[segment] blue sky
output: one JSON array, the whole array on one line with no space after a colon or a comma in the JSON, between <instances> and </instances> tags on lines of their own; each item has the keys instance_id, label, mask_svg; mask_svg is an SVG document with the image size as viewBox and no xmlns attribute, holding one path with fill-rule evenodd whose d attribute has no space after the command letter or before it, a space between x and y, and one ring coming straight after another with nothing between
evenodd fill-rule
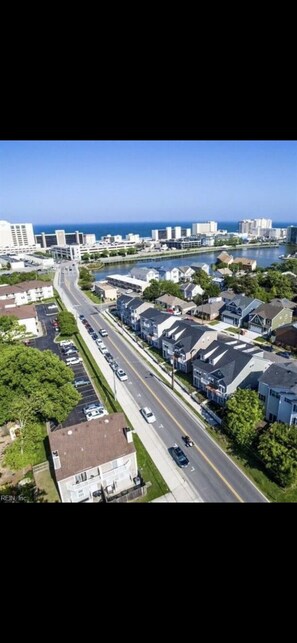
<instances>
[{"instance_id":1,"label":"blue sky","mask_svg":"<svg viewBox=\"0 0 297 643\"><path fill-rule=\"evenodd\" d=\"M0 219L7 219L12 222L27 221L34 223L98 223L132 221L130 222L173 220L237 220L247 217L269 217L276 221L297 221L297 141L1 141L0 146Z\"/></svg>"}]
</instances>

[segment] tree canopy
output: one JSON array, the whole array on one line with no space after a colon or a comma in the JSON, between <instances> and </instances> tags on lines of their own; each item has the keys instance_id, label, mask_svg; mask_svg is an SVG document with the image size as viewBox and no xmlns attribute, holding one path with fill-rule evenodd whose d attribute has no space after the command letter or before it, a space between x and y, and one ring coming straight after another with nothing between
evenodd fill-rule
<instances>
[{"instance_id":1,"label":"tree canopy","mask_svg":"<svg viewBox=\"0 0 297 643\"><path fill-rule=\"evenodd\" d=\"M74 377L73 371L65 365L63 361L49 350L41 351L37 349L20 345L8 345L1 348L0 355L0 425L10 420L17 420L20 416L20 409L15 405L19 404L21 411L27 418L27 422L31 419L37 418L42 421L49 420L63 422L82 397L72 385ZM29 419L26 415L25 401L27 401L27 407L29 414Z\"/></svg>"},{"instance_id":2,"label":"tree canopy","mask_svg":"<svg viewBox=\"0 0 297 643\"><path fill-rule=\"evenodd\" d=\"M24 338L28 336L25 325L19 324L18 318L13 315L9 316L0 316L0 344L8 344L12 343L21 342Z\"/></svg>"},{"instance_id":3,"label":"tree canopy","mask_svg":"<svg viewBox=\"0 0 297 643\"><path fill-rule=\"evenodd\" d=\"M58 315L58 321L60 328L60 334L64 336L70 336L77 333L78 331L77 325L73 314L67 311L61 311Z\"/></svg>"},{"instance_id":4,"label":"tree canopy","mask_svg":"<svg viewBox=\"0 0 297 643\"><path fill-rule=\"evenodd\" d=\"M264 408L262 402L260 401L256 392L249 389L238 389L229 399L226 404L226 425L228 430L238 445L243 446L250 446L252 443L257 433L257 426L264 416Z\"/></svg>"},{"instance_id":5,"label":"tree canopy","mask_svg":"<svg viewBox=\"0 0 297 643\"><path fill-rule=\"evenodd\" d=\"M183 299L183 295L178 284L176 284L172 281L168 280L169 281L163 280L159 281L155 280L151 280L150 284L144 291L143 296L145 300L152 301L164 294L170 294L177 297Z\"/></svg>"},{"instance_id":6,"label":"tree canopy","mask_svg":"<svg viewBox=\"0 0 297 643\"><path fill-rule=\"evenodd\" d=\"M260 437L258 449L261 456L264 461L267 468L273 475L277 482L284 486L294 486L297 482L297 426L276 422Z\"/></svg>"}]
</instances>

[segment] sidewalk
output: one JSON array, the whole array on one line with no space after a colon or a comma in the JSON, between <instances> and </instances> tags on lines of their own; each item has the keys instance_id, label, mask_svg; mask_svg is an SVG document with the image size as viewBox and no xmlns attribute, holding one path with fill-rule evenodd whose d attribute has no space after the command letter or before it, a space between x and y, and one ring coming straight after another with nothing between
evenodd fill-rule
<instances>
[{"instance_id":1,"label":"sidewalk","mask_svg":"<svg viewBox=\"0 0 297 643\"><path fill-rule=\"evenodd\" d=\"M160 438L141 416L137 405L129 390L126 385L117 379L116 383L117 395L117 399L142 442L164 479L169 488L171 493L158 499L159 502L202 502L202 499L196 491L178 470L175 464L170 457L165 446ZM114 390L114 374L103 356L78 318L77 322L80 333L112 390ZM67 309L76 316L76 312L74 307L58 283L58 274L56 271L54 281L54 285ZM101 314L105 316L106 312ZM131 341L135 348L134 342Z\"/></svg>"}]
</instances>

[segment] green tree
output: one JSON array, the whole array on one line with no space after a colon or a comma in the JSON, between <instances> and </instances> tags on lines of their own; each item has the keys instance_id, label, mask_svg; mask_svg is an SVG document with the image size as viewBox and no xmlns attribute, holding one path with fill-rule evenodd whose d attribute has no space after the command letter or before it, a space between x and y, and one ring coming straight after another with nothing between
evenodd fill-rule
<instances>
[{"instance_id":1,"label":"green tree","mask_svg":"<svg viewBox=\"0 0 297 643\"><path fill-rule=\"evenodd\" d=\"M32 422L27 424L25 428L21 431L19 435L5 451L4 458L4 464L14 470L17 470L36 463L36 456L38 456L40 449L40 444L44 438L42 424Z\"/></svg>"},{"instance_id":2,"label":"green tree","mask_svg":"<svg viewBox=\"0 0 297 643\"><path fill-rule=\"evenodd\" d=\"M268 470L271 472L278 483L283 486L291 486L296 485L297 481L297 426L276 422L260 437L258 449L260 454L263 459Z\"/></svg>"},{"instance_id":3,"label":"green tree","mask_svg":"<svg viewBox=\"0 0 297 643\"><path fill-rule=\"evenodd\" d=\"M58 315L58 322L60 327L60 331L61 335L66 336L70 336L77 333L78 331L77 325L73 314L67 311L61 311Z\"/></svg>"},{"instance_id":4,"label":"green tree","mask_svg":"<svg viewBox=\"0 0 297 643\"><path fill-rule=\"evenodd\" d=\"M129 255L133 255L137 253L137 252L136 248L132 247L129 247L127 250L127 254Z\"/></svg>"},{"instance_id":5,"label":"green tree","mask_svg":"<svg viewBox=\"0 0 297 643\"><path fill-rule=\"evenodd\" d=\"M202 289L205 290L211 282L211 278L209 277L205 271L199 268L195 273L193 276L193 283L201 286Z\"/></svg>"},{"instance_id":6,"label":"green tree","mask_svg":"<svg viewBox=\"0 0 297 643\"><path fill-rule=\"evenodd\" d=\"M24 340L29 334L26 330L26 326L19 324L18 318L13 315L9 316L0 316L0 344L8 344L20 342Z\"/></svg>"},{"instance_id":7,"label":"green tree","mask_svg":"<svg viewBox=\"0 0 297 643\"><path fill-rule=\"evenodd\" d=\"M81 258L83 260L81 261L88 262L90 258L88 253L84 253Z\"/></svg>"},{"instance_id":8,"label":"green tree","mask_svg":"<svg viewBox=\"0 0 297 643\"><path fill-rule=\"evenodd\" d=\"M0 353L0 425L10 420L21 420L25 423L32 419L43 421L52 420L59 422L63 422L82 397L72 385L74 377L73 371L50 350L40 351L34 348L15 345L2 346Z\"/></svg>"},{"instance_id":9,"label":"green tree","mask_svg":"<svg viewBox=\"0 0 297 643\"><path fill-rule=\"evenodd\" d=\"M144 291L143 296L145 300L152 301L159 297L161 293L160 284L161 283L156 280L152 280L149 285Z\"/></svg>"},{"instance_id":10,"label":"green tree","mask_svg":"<svg viewBox=\"0 0 297 643\"><path fill-rule=\"evenodd\" d=\"M228 430L238 445L246 447L251 445L257 434L257 426L264 416L264 410L262 402L260 401L256 392L249 389L237 389L237 390L226 403L226 425Z\"/></svg>"}]
</instances>

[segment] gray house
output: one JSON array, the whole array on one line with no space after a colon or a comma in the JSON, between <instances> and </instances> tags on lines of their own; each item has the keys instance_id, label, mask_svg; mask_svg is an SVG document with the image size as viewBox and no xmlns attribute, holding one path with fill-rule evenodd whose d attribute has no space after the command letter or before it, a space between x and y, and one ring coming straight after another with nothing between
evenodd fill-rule
<instances>
[{"instance_id":1,"label":"gray house","mask_svg":"<svg viewBox=\"0 0 297 643\"><path fill-rule=\"evenodd\" d=\"M211 342L217 338L217 331L185 321L177 321L172 327L164 331L162 338L162 353L165 360L174 360L174 367L178 370L188 373L192 370L192 362L198 351L202 348L206 348Z\"/></svg>"},{"instance_id":2,"label":"gray house","mask_svg":"<svg viewBox=\"0 0 297 643\"><path fill-rule=\"evenodd\" d=\"M140 329L141 337L149 344L157 348L161 348L161 337L164 330L170 327L175 323L177 318L173 315L156 309L151 307L140 314Z\"/></svg>"},{"instance_id":3,"label":"gray house","mask_svg":"<svg viewBox=\"0 0 297 643\"><path fill-rule=\"evenodd\" d=\"M142 299L136 297L126 304L124 314L124 319L125 323L129 326L135 331L140 331L140 314L146 310L152 307L151 303L143 301Z\"/></svg>"},{"instance_id":4,"label":"gray house","mask_svg":"<svg viewBox=\"0 0 297 643\"><path fill-rule=\"evenodd\" d=\"M292 361L281 364L272 364L268 369L259 379L259 386L258 390L259 398L265 403L265 417L270 422L282 422L291 425L297 425L297 363Z\"/></svg>"},{"instance_id":5,"label":"gray house","mask_svg":"<svg viewBox=\"0 0 297 643\"><path fill-rule=\"evenodd\" d=\"M62 502L95 502L102 494L109 500L122 492L135 488L138 474L137 461L132 431L126 428L126 421L123 413L114 413L103 418L85 422L55 431L49 434L49 439L55 474Z\"/></svg>"},{"instance_id":6,"label":"gray house","mask_svg":"<svg viewBox=\"0 0 297 643\"><path fill-rule=\"evenodd\" d=\"M242 327L245 322L248 322L249 318L249 314L257 308L264 303L260 300L244 296L246 295L236 295L233 299L226 303L225 309L221 312L221 320L224 322L237 327Z\"/></svg>"},{"instance_id":7,"label":"gray house","mask_svg":"<svg viewBox=\"0 0 297 643\"><path fill-rule=\"evenodd\" d=\"M266 303L259 307L251 313L249 315L248 327L250 331L256 332L260 335L266 334L270 335L272 331L279 327L291 322L293 313L291 309Z\"/></svg>"},{"instance_id":8,"label":"gray house","mask_svg":"<svg viewBox=\"0 0 297 643\"><path fill-rule=\"evenodd\" d=\"M127 310L128 304L132 302L135 298L135 296L134 295L130 296L126 295L121 295L117 300L116 311L117 309L117 314L121 319L123 322L124 320L126 324Z\"/></svg>"},{"instance_id":9,"label":"gray house","mask_svg":"<svg viewBox=\"0 0 297 643\"><path fill-rule=\"evenodd\" d=\"M193 385L206 393L208 399L215 401L219 405L223 406L228 398L239 388L257 388L259 376L270 366L271 362L263 359L263 351L258 351L257 348L239 341L229 342L215 340L205 349L198 351L197 358L193 363Z\"/></svg>"}]
</instances>

